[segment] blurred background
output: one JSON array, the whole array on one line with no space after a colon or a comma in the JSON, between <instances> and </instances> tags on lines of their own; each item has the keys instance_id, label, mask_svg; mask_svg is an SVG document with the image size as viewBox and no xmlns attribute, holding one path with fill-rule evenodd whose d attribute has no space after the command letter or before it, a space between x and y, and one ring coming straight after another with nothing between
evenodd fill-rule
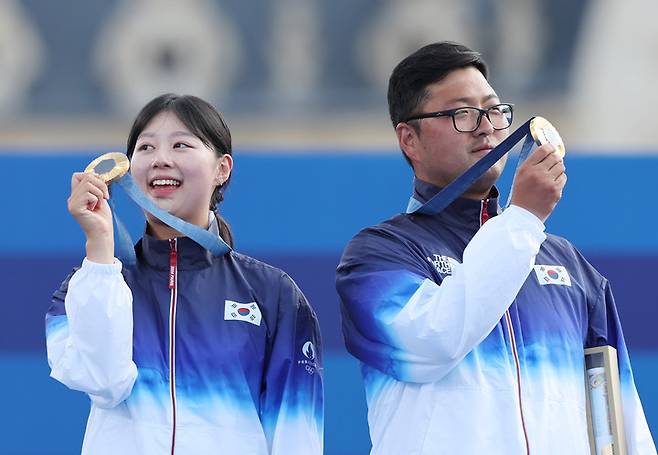
<instances>
[{"instance_id":1,"label":"blurred background","mask_svg":"<svg viewBox=\"0 0 658 455\"><path fill-rule=\"evenodd\" d=\"M0 228L0 274L3 293L0 323L0 387L5 397L0 408L0 454L74 454L80 451L89 401L47 377L43 318L53 291L84 255L83 235L65 210L70 176L102 152L124 150L128 129L138 110L152 97L167 91L194 94L211 101L224 113L233 134L235 172L222 209L234 230L238 250L286 269L306 293L321 318L325 349L326 417L326 454L334 455L368 454L369 447L364 396L357 363L346 353L342 342L334 271L345 243L360 229L404 210L410 192L412 176L398 149L387 112L385 84L396 62L424 44L444 39L458 40L482 52L491 67L491 82L503 100L516 104L516 127L532 115L543 115L558 127L567 145L569 181L564 197L548 224L550 232L569 238L612 283L634 367L636 381L654 437L658 434L658 397L654 378L658 376L658 292L653 284L658 266L658 212L652 197L658 193L658 124L653 110L658 103L658 30L651 24L658 11L658 3L650 0L505 0L335 0L329 3L317 0L63 0L56 2L0 0L0 200L3 213ZM138 210L127 201L119 201L120 214L136 239L144 225ZM510 186L512 165L499 184L505 198Z\"/></svg>"}]
</instances>

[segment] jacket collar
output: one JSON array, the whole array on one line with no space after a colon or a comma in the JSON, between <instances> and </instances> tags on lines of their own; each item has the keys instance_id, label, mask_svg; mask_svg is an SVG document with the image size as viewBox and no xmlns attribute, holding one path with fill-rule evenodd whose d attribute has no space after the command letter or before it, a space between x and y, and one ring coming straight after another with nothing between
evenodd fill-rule
<instances>
[{"instance_id":1,"label":"jacket collar","mask_svg":"<svg viewBox=\"0 0 658 455\"><path fill-rule=\"evenodd\" d=\"M488 216L487 218L491 218L501 213L498 197L499 193L495 185L491 190L489 196L483 200L478 200L463 198L458 198L445 208L442 212L435 216L453 224L481 226L482 218L482 210L486 209ZM414 177L413 197L422 203L426 202L443 189Z\"/></svg>"},{"instance_id":2,"label":"jacket collar","mask_svg":"<svg viewBox=\"0 0 658 455\"><path fill-rule=\"evenodd\" d=\"M169 270L170 259L172 248L170 240L159 240L147 233L145 233L135 247L138 262L147 264L154 269ZM193 240L187 237L176 237L176 256L177 268L180 270L192 270L205 268L211 265L213 261L213 257L211 253ZM217 220L214 213L210 212L211 216L208 231L219 236L219 228Z\"/></svg>"}]
</instances>

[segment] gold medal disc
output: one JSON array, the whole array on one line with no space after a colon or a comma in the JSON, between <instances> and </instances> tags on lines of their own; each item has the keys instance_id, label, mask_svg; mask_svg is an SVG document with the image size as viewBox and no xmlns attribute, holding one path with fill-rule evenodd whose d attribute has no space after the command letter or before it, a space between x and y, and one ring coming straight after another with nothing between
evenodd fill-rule
<instances>
[{"instance_id":1,"label":"gold medal disc","mask_svg":"<svg viewBox=\"0 0 658 455\"><path fill-rule=\"evenodd\" d=\"M107 185L120 178L128 172L130 165L129 159L125 154L118 152L111 152L100 156L92 161L86 168L84 172L87 173L96 173Z\"/></svg>"},{"instance_id":2,"label":"gold medal disc","mask_svg":"<svg viewBox=\"0 0 658 455\"><path fill-rule=\"evenodd\" d=\"M556 149L556 152L562 159L565 155L566 151L564 143L556 128L547 120L542 117L534 117L530 123L530 132L537 145L543 145L550 142Z\"/></svg>"}]
</instances>

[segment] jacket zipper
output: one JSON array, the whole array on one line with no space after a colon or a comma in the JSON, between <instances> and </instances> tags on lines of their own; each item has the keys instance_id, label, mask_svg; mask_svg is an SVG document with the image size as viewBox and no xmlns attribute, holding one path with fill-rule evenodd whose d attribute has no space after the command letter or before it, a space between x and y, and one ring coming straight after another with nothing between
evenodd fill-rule
<instances>
[{"instance_id":1,"label":"jacket zipper","mask_svg":"<svg viewBox=\"0 0 658 455\"><path fill-rule=\"evenodd\" d=\"M172 419L171 446L171 455L174 455L176 434L176 398L175 375L175 357L176 323L177 287L177 242L175 238L170 240L169 274L168 281L168 286L170 290L169 339L169 375Z\"/></svg>"},{"instance_id":2,"label":"jacket zipper","mask_svg":"<svg viewBox=\"0 0 658 455\"><path fill-rule=\"evenodd\" d=\"M488 199L483 199L485 200L482 200L480 216L480 226L482 226L489 219L488 208Z\"/></svg>"},{"instance_id":3,"label":"jacket zipper","mask_svg":"<svg viewBox=\"0 0 658 455\"><path fill-rule=\"evenodd\" d=\"M517 383L517 392L520 416L526 449L526 454L530 455L529 443L525 421L522 402L521 379L520 363L516 343L514 331L512 324L511 316L508 309L505 313L506 324L507 328L513 355L515 367Z\"/></svg>"},{"instance_id":4,"label":"jacket zipper","mask_svg":"<svg viewBox=\"0 0 658 455\"><path fill-rule=\"evenodd\" d=\"M526 454L530 455L529 443L525 421L522 402L521 379L520 363L516 343L514 331L512 324L511 316L508 308L504 315L513 355L514 362L515 366L517 391L521 424L523 432L526 450ZM482 200L480 218L480 227L489 219L488 208L488 199Z\"/></svg>"}]
</instances>

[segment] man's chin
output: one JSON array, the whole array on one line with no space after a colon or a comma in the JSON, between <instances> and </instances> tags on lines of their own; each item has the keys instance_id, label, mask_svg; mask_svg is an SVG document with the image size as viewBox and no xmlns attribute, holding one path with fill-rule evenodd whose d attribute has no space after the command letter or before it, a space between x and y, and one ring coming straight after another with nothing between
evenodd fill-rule
<instances>
[{"instance_id":1,"label":"man's chin","mask_svg":"<svg viewBox=\"0 0 658 455\"><path fill-rule=\"evenodd\" d=\"M501 174L500 172L493 170L495 169L490 169L489 171L474 183L473 187L477 188L483 192L488 192L497 182Z\"/></svg>"}]
</instances>

